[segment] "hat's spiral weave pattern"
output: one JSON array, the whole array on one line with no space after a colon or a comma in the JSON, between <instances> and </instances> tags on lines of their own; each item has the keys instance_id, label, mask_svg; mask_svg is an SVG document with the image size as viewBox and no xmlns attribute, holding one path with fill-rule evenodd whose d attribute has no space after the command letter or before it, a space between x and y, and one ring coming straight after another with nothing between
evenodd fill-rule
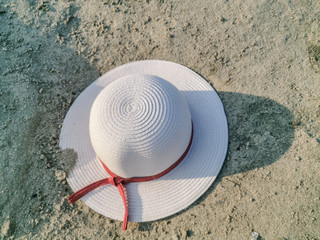
<instances>
[{"instance_id":1,"label":"hat's spiral weave pattern","mask_svg":"<svg viewBox=\"0 0 320 240\"><path fill-rule=\"evenodd\" d=\"M101 91L93 105L90 116L90 135L93 146L97 154L104 163L116 174L123 177L148 176L156 174L166 169L178 159L185 150L188 145L191 133L191 118L187 104L177 89L170 83L158 77L150 75L133 75L135 76L125 77L114 82Z\"/></svg>"}]
</instances>

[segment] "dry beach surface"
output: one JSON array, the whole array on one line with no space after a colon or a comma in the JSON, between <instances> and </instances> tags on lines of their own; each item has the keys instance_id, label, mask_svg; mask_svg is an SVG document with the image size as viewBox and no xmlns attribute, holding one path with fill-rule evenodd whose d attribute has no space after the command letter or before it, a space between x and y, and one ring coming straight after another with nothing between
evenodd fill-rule
<instances>
[{"instance_id":1,"label":"dry beach surface","mask_svg":"<svg viewBox=\"0 0 320 240\"><path fill-rule=\"evenodd\" d=\"M1 239L250 239L253 231L259 234L258 239L320 239L320 0L280 0L276 1L186 0L149 0L139 1L117 0L54 0L48 1L14 0L1 0L0 5L0 215ZM164 59L185 65L205 77L218 92L224 104L229 123L230 139L227 157L218 178L209 190L191 206L178 214L159 221L142 223L129 223L127 232L121 230L121 222L106 218L94 212L80 201L72 207L67 202L66 198L71 192L65 179L71 165L72 152L61 152L59 148L59 135L64 116L75 99L88 85L102 74L124 63L145 59Z\"/></svg>"}]
</instances>

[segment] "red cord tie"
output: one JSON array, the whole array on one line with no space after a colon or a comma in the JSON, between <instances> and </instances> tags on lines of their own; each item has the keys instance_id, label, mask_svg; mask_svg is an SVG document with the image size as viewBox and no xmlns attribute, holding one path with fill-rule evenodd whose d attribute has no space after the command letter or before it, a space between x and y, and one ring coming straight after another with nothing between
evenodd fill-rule
<instances>
[{"instance_id":1,"label":"red cord tie","mask_svg":"<svg viewBox=\"0 0 320 240\"><path fill-rule=\"evenodd\" d=\"M192 125L192 130L190 139L188 147L182 155L177 161L164 171L152 176L142 177L123 178L115 174L102 162L100 158L99 159L102 164L103 168L108 172L111 177L100 180L89 185L79 190L68 197L68 201L72 204L93 190L104 185L110 184L118 188L120 194L122 198L125 209L124 219L123 222L122 229L126 231L128 219L128 209L125 189L124 184L135 182L144 182L154 180L159 178L163 176L169 172L173 169L184 159L188 152L191 146L193 138L193 123Z\"/></svg>"},{"instance_id":2,"label":"red cord tie","mask_svg":"<svg viewBox=\"0 0 320 240\"><path fill-rule=\"evenodd\" d=\"M123 181L124 183L124 178L118 177L113 177L109 178L110 180L110 184L112 184L112 185L117 187L120 183L121 185Z\"/></svg>"}]
</instances>

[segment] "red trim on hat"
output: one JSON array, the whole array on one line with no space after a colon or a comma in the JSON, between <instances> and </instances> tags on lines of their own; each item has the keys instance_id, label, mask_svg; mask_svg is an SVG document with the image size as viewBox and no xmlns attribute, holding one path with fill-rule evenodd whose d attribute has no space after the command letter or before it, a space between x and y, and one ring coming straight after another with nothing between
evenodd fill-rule
<instances>
[{"instance_id":1,"label":"red trim on hat","mask_svg":"<svg viewBox=\"0 0 320 240\"><path fill-rule=\"evenodd\" d=\"M125 213L122 228L124 231L127 227L128 217L128 209L126 195L125 191L124 184L135 182L144 182L154 180L159 178L163 176L175 168L186 156L192 144L193 136L193 122L192 125L192 130L190 140L187 148L180 158L173 164L165 170L153 176L139 177L123 178L118 176L114 173L103 163L99 157L98 158L102 164L103 168L108 172L111 177L100 180L89 185L79 190L68 197L68 201L72 204L84 196L91 191L95 189L104 185L111 184L117 187L122 198L125 209Z\"/></svg>"}]
</instances>

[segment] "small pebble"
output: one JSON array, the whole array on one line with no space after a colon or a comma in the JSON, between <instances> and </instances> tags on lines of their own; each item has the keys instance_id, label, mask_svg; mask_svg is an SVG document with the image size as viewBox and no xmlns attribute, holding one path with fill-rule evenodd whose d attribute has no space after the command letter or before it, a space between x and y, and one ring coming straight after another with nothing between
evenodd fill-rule
<instances>
[{"instance_id":1,"label":"small pebble","mask_svg":"<svg viewBox=\"0 0 320 240\"><path fill-rule=\"evenodd\" d=\"M251 236L251 240L258 240L259 236L260 235L256 232L252 232Z\"/></svg>"},{"instance_id":2,"label":"small pebble","mask_svg":"<svg viewBox=\"0 0 320 240\"><path fill-rule=\"evenodd\" d=\"M66 173L62 170L56 170L55 173L55 175L58 181L61 181L65 179L66 177Z\"/></svg>"},{"instance_id":3,"label":"small pebble","mask_svg":"<svg viewBox=\"0 0 320 240\"><path fill-rule=\"evenodd\" d=\"M226 20L224 17L220 17L219 20L219 21L223 23L227 21Z\"/></svg>"}]
</instances>

